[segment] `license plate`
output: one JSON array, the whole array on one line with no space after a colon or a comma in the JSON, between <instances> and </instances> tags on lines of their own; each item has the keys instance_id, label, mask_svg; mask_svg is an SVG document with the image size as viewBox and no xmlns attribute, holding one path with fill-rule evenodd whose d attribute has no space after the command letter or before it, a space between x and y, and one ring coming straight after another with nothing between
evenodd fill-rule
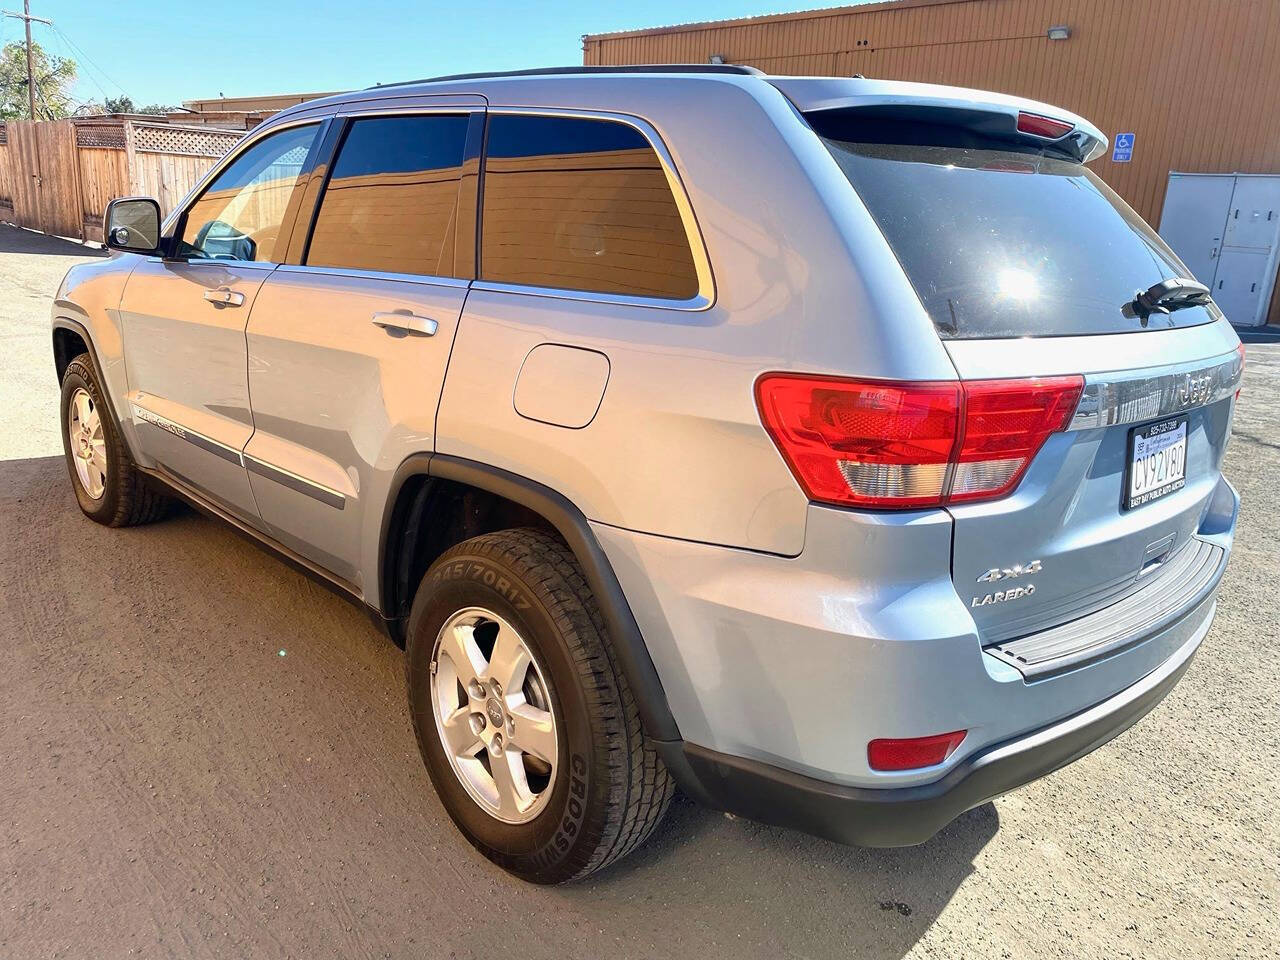
<instances>
[{"instance_id":1,"label":"license plate","mask_svg":"<svg viewBox=\"0 0 1280 960\"><path fill-rule=\"evenodd\" d=\"M1152 502L1185 487L1188 418L1183 417L1134 429L1130 432L1126 486L1125 509L1132 509Z\"/></svg>"}]
</instances>

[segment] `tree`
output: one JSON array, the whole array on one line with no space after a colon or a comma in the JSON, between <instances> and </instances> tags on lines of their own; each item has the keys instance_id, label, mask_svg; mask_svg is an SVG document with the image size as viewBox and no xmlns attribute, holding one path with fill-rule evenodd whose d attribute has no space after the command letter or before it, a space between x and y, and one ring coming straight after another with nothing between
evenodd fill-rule
<instances>
[{"instance_id":1,"label":"tree","mask_svg":"<svg viewBox=\"0 0 1280 960\"><path fill-rule=\"evenodd\" d=\"M33 41L32 46L33 63L36 91L36 119L61 119L70 115L72 108L70 90L76 78L77 68L74 60L50 54ZM21 42L10 42L0 49L0 119L28 119L27 68L25 45Z\"/></svg>"},{"instance_id":2,"label":"tree","mask_svg":"<svg viewBox=\"0 0 1280 960\"><path fill-rule=\"evenodd\" d=\"M151 104L141 107L137 107L129 96L122 95L118 97L106 97L103 107L103 112L108 113L159 115L174 111L176 108L161 104Z\"/></svg>"}]
</instances>

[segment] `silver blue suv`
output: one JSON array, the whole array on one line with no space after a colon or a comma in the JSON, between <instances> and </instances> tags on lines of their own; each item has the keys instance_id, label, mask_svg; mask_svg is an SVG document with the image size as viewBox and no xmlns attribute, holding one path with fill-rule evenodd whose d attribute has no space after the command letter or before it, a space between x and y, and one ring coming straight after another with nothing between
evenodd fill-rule
<instances>
[{"instance_id":1,"label":"silver blue suv","mask_svg":"<svg viewBox=\"0 0 1280 960\"><path fill-rule=\"evenodd\" d=\"M514 874L541 883L583 877L632 851L657 825L676 787L711 806L851 844L920 844L961 812L1082 756L1136 722L1173 687L1208 633L1236 522L1238 497L1220 471L1245 358L1233 329L1167 245L1086 166L1107 144L1093 125L1056 107L977 91L860 79L769 77L745 67L581 68L455 77L388 86L303 104L254 129L163 221L151 199L115 200L105 222L109 260L72 269L55 298L53 339L71 478L83 512L109 527L158 519L176 497L222 519L357 602L406 650L407 689L421 751L441 801L470 843Z\"/></svg>"}]
</instances>

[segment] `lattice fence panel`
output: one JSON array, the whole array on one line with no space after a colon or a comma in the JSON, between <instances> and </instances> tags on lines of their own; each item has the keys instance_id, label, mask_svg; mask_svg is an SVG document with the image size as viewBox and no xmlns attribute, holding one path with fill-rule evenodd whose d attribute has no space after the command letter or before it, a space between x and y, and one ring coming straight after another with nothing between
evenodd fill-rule
<instances>
[{"instance_id":1,"label":"lattice fence panel","mask_svg":"<svg viewBox=\"0 0 1280 960\"><path fill-rule=\"evenodd\" d=\"M0 121L0 144L7 144L8 142L7 126L4 122Z\"/></svg>"},{"instance_id":2,"label":"lattice fence panel","mask_svg":"<svg viewBox=\"0 0 1280 960\"><path fill-rule=\"evenodd\" d=\"M186 126L139 124L135 126L135 149L139 152L162 153L188 156L221 157L244 136L243 132L205 129Z\"/></svg>"},{"instance_id":3,"label":"lattice fence panel","mask_svg":"<svg viewBox=\"0 0 1280 960\"><path fill-rule=\"evenodd\" d=\"M105 123L75 123L76 141L78 147L125 149L125 141L123 124L119 122L109 122Z\"/></svg>"}]
</instances>

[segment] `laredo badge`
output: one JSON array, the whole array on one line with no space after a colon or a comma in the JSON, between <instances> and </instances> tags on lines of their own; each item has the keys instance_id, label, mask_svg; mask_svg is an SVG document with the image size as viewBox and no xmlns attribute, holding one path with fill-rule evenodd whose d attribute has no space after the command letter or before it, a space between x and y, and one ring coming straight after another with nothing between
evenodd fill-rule
<instances>
[{"instance_id":1,"label":"laredo badge","mask_svg":"<svg viewBox=\"0 0 1280 960\"><path fill-rule=\"evenodd\" d=\"M1037 559L1024 564L1016 564L1008 568L991 568L976 578L978 583L991 583L1033 575L1043 570L1041 561ZM1010 601L1035 594L1035 586L1032 582L1025 585L992 592L980 597L974 596L971 601L971 608Z\"/></svg>"}]
</instances>

